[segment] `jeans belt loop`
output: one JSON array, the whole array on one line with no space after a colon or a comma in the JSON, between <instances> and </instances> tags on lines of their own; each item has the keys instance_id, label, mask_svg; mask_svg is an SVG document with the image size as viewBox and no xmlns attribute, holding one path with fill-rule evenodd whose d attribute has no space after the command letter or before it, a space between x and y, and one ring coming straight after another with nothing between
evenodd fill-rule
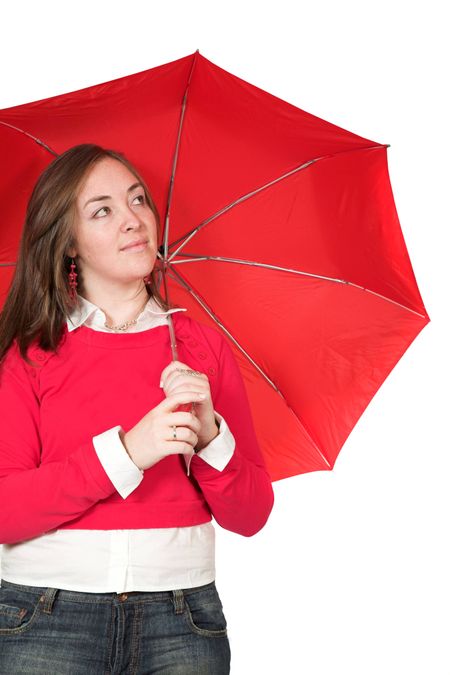
<instances>
[{"instance_id":1,"label":"jeans belt loop","mask_svg":"<svg viewBox=\"0 0 450 675\"><path fill-rule=\"evenodd\" d=\"M51 614L53 606L54 601L59 589L52 588L48 587L45 592L40 598L40 603L42 603L42 610L44 613Z\"/></svg>"},{"instance_id":2,"label":"jeans belt loop","mask_svg":"<svg viewBox=\"0 0 450 675\"><path fill-rule=\"evenodd\" d=\"M184 609L184 597L183 590L179 589L172 591L173 595L173 599L175 610L175 614L179 614L183 613Z\"/></svg>"}]
</instances>

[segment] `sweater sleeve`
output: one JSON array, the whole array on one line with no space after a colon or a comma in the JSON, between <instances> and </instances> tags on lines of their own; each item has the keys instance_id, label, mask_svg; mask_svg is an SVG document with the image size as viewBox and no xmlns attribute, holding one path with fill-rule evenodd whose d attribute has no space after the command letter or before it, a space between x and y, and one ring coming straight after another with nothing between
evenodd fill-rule
<instances>
[{"instance_id":1,"label":"sweater sleeve","mask_svg":"<svg viewBox=\"0 0 450 675\"><path fill-rule=\"evenodd\" d=\"M41 535L79 516L96 503L114 493L115 488L102 466L91 440L81 445L63 460L41 464L41 446L39 430L40 408L38 398L31 383L31 378L24 361L13 345L8 352L0 367L0 409L1 413L0 438L0 543L14 543Z\"/></svg>"},{"instance_id":2,"label":"sweater sleeve","mask_svg":"<svg viewBox=\"0 0 450 675\"><path fill-rule=\"evenodd\" d=\"M251 536L258 532L265 524L273 507L274 495L271 480L266 468L255 434L249 402L240 371L231 349L227 342L222 338L221 349L219 360L219 382L214 401L214 407L227 421L229 428L235 439L235 448L232 456L221 472L208 464L195 454L192 458L190 472L199 485L217 523L226 529L245 536Z\"/></svg>"}]
</instances>

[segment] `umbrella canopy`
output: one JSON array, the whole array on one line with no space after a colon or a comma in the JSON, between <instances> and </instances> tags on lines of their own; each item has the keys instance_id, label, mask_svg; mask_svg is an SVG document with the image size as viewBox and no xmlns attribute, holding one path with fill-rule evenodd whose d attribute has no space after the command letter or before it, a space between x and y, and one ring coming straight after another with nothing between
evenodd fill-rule
<instances>
[{"instance_id":1,"label":"umbrella canopy","mask_svg":"<svg viewBox=\"0 0 450 675\"><path fill-rule=\"evenodd\" d=\"M396 211L387 166L387 145L368 140L301 110L223 70L197 52L174 62L73 92L0 110L0 202L2 226L0 232L0 304L4 300L13 272L27 201L38 175L55 156L78 143L94 143L124 152L148 183L164 224L160 257L171 302L187 308L192 317L223 332L232 347L246 385L257 435L273 481L308 471L332 469L342 445L390 371L429 320L417 286Z\"/></svg>"}]
</instances>

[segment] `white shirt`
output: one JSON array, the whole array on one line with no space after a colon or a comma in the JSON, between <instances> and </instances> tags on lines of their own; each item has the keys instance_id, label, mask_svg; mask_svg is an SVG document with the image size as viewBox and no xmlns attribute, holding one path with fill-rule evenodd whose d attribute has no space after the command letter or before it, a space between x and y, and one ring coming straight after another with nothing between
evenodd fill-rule
<instances>
[{"instance_id":1,"label":"white shirt","mask_svg":"<svg viewBox=\"0 0 450 675\"><path fill-rule=\"evenodd\" d=\"M209 583L215 579L215 530L212 522L189 527L119 530L90 530L60 529L20 543L3 545L1 578L14 583L96 593L107 592L155 591L188 588ZM121 496L125 499L141 482L144 474L129 457L119 437L120 425L93 437L94 448L107 474ZM215 412L216 419L220 423L219 434L204 448L196 454L220 471L224 469L234 452L235 440L223 417ZM99 331L112 332L104 326L107 317L99 307L80 296L80 306L66 319L69 332L83 325ZM177 308L164 312L152 297L128 332L136 332L167 324L167 314L186 309ZM184 456L188 474L191 456Z\"/></svg>"}]
</instances>

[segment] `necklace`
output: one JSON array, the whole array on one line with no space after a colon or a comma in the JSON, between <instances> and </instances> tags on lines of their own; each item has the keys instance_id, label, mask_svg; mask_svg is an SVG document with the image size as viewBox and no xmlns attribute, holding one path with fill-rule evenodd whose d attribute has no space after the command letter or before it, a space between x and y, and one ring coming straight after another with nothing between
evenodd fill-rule
<instances>
[{"instance_id":1,"label":"necklace","mask_svg":"<svg viewBox=\"0 0 450 675\"><path fill-rule=\"evenodd\" d=\"M116 332L123 332L127 330L130 326L136 324L139 316L147 304L148 300L148 297L146 301L136 317L136 318L121 325L117 326L113 326L109 325L105 320L104 326L107 328Z\"/></svg>"}]
</instances>

